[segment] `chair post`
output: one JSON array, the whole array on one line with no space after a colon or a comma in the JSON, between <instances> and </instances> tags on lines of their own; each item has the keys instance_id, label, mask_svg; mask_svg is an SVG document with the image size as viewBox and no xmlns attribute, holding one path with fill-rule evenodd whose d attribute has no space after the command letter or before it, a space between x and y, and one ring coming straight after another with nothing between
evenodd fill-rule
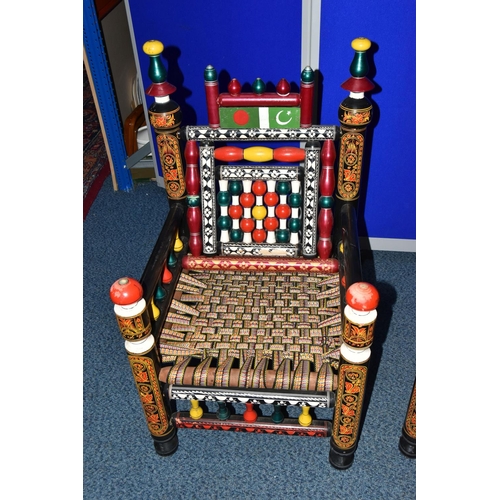
<instances>
[{"instance_id":1,"label":"chair post","mask_svg":"<svg viewBox=\"0 0 500 500\"><path fill-rule=\"evenodd\" d=\"M416 381L415 379L412 392L408 406L406 415L402 430L401 436L399 442L399 450L405 455L410 458L416 458Z\"/></svg>"},{"instance_id":2,"label":"chair post","mask_svg":"<svg viewBox=\"0 0 500 500\"><path fill-rule=\"evenodd\" d=\"M365 96L365 92L372 90L375 86L366 76L369 69L366 52L371 46L370 40L363 38L357 38L350 43L355 52L354 58L350 68L351 77L341 84L342 89L349 91L349 96L343 100L338 109L338 116L340 124L340 136L338 158L337 182L335 192L336 199L334 219L339 222L342 206L346 203L350 203L357 209L360 192L362 169L366 130L372 119L372 105L369 99ZM334 231L334 241L337 245L341 240L341 228L339 224L335 224ZM339 249L335 248L335 253Z\"/></svg>"},{"instance_id":3,"label":"chair post","mask_svg":"<svg viewBox=\"0 0 500 500\"><path fill-rule=\"evenodd\" d=\"M371 354L370 347L373 342L374 327L377 315L376 307L379 301L379 293L373 285L363 282L357 282L350 286L346 293L346 305L344 310L343 341L340 351L340 358L336 399L332 428L329 459L332 466L338 469L347 469L352 465L359 438L368 371L369 362Z\"/></svg>"},{"instance_id":4,"label":"chair post","mask_svg":"<svg viewBox=\"0 0 500 500\"><path fill-rule=\"evenodd\" d=\"M143 45L143 50L150 58L150 64L148 74L153 83L144 91L148 95L154 97L155 101L148 109L150 122L155 131L156 139L167 196L171 200L179 200L186 198L186 187L183 166L182 154L177 134L180 129L182 118L182 112L179 105L168 96L177 90L175 86L166 81L166 70L160 58L164 47L160 41L150 40Z\"/></svg>"},{"instance_id":5,"label":"chair post","mask_svg":"<svg viewBox=\"0 0 500 500\"><path fill-rule=\"evenodd\" d=\"M114 310L122 336L125 340L125 347L149 430L153 438L157 453L164 456L173 454L177 450L178 442L176 426L171 423L171 412L163 396L158 376L160 369L160 364L153 334L151 321L141 285L136 279L125 277L118 280L110 287L110 298L115 305Z\"/></svg>"}]
</instances>

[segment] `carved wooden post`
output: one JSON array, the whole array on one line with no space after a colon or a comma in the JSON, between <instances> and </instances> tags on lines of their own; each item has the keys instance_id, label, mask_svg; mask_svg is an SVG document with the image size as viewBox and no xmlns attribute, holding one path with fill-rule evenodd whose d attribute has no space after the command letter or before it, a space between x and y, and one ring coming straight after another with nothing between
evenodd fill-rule
<instances>
[{"instance_id":1,"label":"carved wooden post","mask_svg":"<svg viewBox=\"0 0 500 500\"><path fill-rule=\"evenodd\" d=\"M374 327L377 315L376 307L379 301L379 293L373 285L363 282L357 282L350 286L346 293L346 305L344 311L343 340L340 351L340 360L338 374L338 383L331 438L329 461L336 469L346 469L352 465L359 437L361 419L368 372L369 361L371 354L370 347L373 342Z\"/></svg>"},{"instance_id":2,"label":"carved wooden post","mask_svg":"<svg viewBox=\"0 0 500 500\"><path fill-rule=\"evenodd\" d=\"M156 451L161 455L172 455L178 447L177 429L171 422L170 410L164 399L158 377L160 365L146 302L142 296L143 292L141 284L133 278L125 277L118 280L110 287L110 298L115 305L114 310L120 330L125 341L125 346L134 378L149 430L153 438Z\"/></svg>"},{"instance_id":3,"label":"carved wooden post","mask_svg":"<svg viewBox=\"0 0 500 500\"><path fill-rule=\"evenodd\" d=\"M415 379L412 392L408 406L406 415L402 430L401 436L399 442L399 450L405 455L411 458L416 458L416 381Z\"/></svg>"},{"instance_id":4,"label":"carved wooden post","mask_svg":"<svg viewBox=\"0 0 500 500\"><path fill-rule=\"evenodd\" d=\"M168 198L174 200L184 199L186 195L182 156L179 141L176 135L180 128L182 120L182 113L178 104L169 97L177 88L166 81L166 70L160 58L164 47L162 43L153 39L143 45L144 52L150 56L150 64L148 74L153 83L145 91L147 95L154 97L155 101L149 108L150 123L155 129L157 143L165 186Z\"/></svg>"},{"instance_id":5,"label":"carved wooden post","mask_svg":"<svg viewBox=\"0 0 500 500\"><path fill-rule=\"evenodd\" d=\"M342 205L347 202L352 203L357 207L360 191L363 157L365 145L365 132L372 118L372 103L365 97L365 92L372 90L375 86L366 76L369 69L366 52L371 46L371 42L366 38L356 38L351 45L355 52L354 58L350 68L351 77L340 86L350 92L348 97L341 102L338 112L341 135L339 145L337 181L336 187L335 220L339 221ZM341 227L338 223L334 229L335 234L334 241L341 241Z\"/></svg>"}]
</instances>

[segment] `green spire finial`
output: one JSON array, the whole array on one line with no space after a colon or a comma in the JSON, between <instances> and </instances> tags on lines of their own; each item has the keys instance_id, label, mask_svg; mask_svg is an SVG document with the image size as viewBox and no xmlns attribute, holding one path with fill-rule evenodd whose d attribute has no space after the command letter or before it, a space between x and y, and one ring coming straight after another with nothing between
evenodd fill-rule
<instances>
[{"instance_id":1,"label":"green spire finial","mask_svg":"<svg viewBox=\"0 0 500 500\"><path fill-rule=\"evenodd\" d=\"M259 95L265 92L265 84L261 78L257 78L254 82L252 86L252 88L254 93Z\"/></svg>"},{"instance_id":2,"label":"green spire finial","mask_svg":"<svg viewBox=\"0 0 500 500\"><path fill-rule=\"evenodd\" d=\"M363 77L367 75L369 68L369 66L366 55L366 51L370 48L371 42L368 38L360 37L353 40L351 44L352 48L356 51L352 62L350 68L350 72L353 77Z\"/></svg>"},{"instance_id":3,"label":"green spire finial","mask_svg":"<svg viewBox=\"0 0 500 500\"><path fill-rule=\"evenodd\" d=\"M205 81L209 82L213 82L217 81L217 73L215 69L212 65L209 65L205 68L204 73L204 77Z\"/></svg>"},{"instance_id":4,"label":"green spire finial","mask_svg":"<svg viewBox=\"0 0 500 500\"><path fill-rule=\"evenodd\" d=\"M148 71L148 75L153 83L162 83L166 81L167 76L167 72L160 58L160 56L163 51L164 47L162 43L155 40L151 40L143 44L143 50L146 54L150 56L150 63Z\"/></svg>"},{"instance_id":5,"label":"green spire finial","mask_svg":"<svg viewBox=\"0 0 500 500\"><path fill-rule=\"evenodd\" d=\"M312 83L314 80L314 73L311 67L307 66L302 72L301 74L301 78L302 82L307 83Z\"/></svg>"}]
</instances>

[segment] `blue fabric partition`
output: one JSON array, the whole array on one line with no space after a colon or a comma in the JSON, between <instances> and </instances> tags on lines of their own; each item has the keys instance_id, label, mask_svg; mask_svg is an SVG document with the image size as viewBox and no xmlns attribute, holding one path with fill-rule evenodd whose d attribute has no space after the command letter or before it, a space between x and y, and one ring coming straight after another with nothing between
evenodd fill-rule
<instances>
[{"instance_id":1,"label":"blue fabric partition","mask_svg":"<svg viewBox=\"0 0 500 500\"><path fill-rule=\"evenodd\" d=\"M397 0L361 0L357 3L322 0L321 8L319 69L320 77L320 121L325 124L337 124L338 105L348 95L339 85L348 78L353 54L350 44L357 36L365 36L373 42L369 57L372 69L369 76L377 87L368 95L374 105L374 119L367 140L364 182L360 207L360 237L416 240L416 63L415 0L401 2ZM209 63L218 71L221 92L226 91L229 80L234 77L250 85L258 77L275 85L283 77L296 84L300 82L301 63L302 5L301 0L258 0L248 3L220 0L183 2L128 0L141 74L145 88L149 85L148 68L150 59L142 52L142 44L151 39L161 40L165 47L163 60L168 72L167 80L178 88L172 97L182 108L184 125L208 123L202 72Z\"/></svg>"},{"instance_id":2,"label":"blue fabric partition","mask_svg":"<svg viewBox=\"0 0 500 500\"><path fill-rule=\"evenodd\" d=\"M369 77L377 87L367 95L374 105L374 116L372 133L368 133L366 157L370 159L366 164L359 220L360 236L416 240L416 0L360 0L354 4L350 2L322 1L320 52L320 69L324 82L321 111L321 119L324 124L337 120L338 106L347 93L339 86L349 76L348 69L352 59L351 41L358 36L364 36L372 41L369 59L371 67Z\"/></svg>"}]
</instances>

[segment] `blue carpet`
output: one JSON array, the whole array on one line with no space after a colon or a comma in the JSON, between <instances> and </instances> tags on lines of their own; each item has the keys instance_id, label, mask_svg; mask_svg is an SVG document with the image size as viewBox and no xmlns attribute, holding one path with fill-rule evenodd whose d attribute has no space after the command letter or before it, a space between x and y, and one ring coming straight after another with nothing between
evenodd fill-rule
<instances>
[{"instance_id":1,"label":"blue carpet","mask_svg":"<svg viewBox=\"0 0 500 500\"><path fill-rule=\"evenodd\" d=\"M109 288L115 280L125 275L140 278L164 221L168 206L165 191L152 182L137 183L133 193L114 192L108 176L83 225L84 277L83 374L83 422L84 498L88 500L169 499L304 499L402 500L416 498L416 461L403 456L397 447L416 371L416 284L416 255L412 253L374 251L363 255L364 278L377 286L381 299L370 368L371 383L367 412L354 462L350 470L338 471L328 463L329 439L179 429L179 450L171 458L157 455L147 429L109 296Z\"/></svg>"}]
</instances>

